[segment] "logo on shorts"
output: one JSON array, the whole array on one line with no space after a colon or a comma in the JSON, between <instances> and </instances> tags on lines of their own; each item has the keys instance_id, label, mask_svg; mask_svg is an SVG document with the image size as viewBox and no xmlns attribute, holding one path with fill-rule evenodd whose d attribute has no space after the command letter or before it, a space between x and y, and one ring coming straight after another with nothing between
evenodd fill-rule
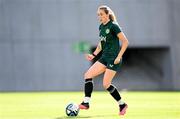
<instances>
[{"instance_id":1,"label":"logo on shorts","mask_svg":"<svg viewBox=\"0 0 180 119\"><path fill-rule=\"evenodd\" d=\"M106 34L107 34L111 31L109 29L106 29Z\"/></svg>"},{"instance_id":2,"label":"logo on shorts","mask_svg":"<svg viewBox=\"0 0 180 119\"><path fill-rule=\"evenodd\" d=\"M110 64L109 66L112 68L114 65Z\"/></svg>"}]
</instances>

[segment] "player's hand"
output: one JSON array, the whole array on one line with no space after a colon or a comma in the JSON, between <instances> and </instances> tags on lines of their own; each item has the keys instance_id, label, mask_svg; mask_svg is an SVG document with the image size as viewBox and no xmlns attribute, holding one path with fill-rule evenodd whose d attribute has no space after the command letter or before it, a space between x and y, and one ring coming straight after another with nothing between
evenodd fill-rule
<instances>
[{"instance_id":1,"label":"player's hand","mask_svg":"<svg viewBox=\"0 0 180 119\"><path fill-rule=\"evenodd\" d=\"M91 54L85 54L86 59L89 61L90 61L95 57Z\"/></svg>"},{"instance_id":2,"label":"player's hand","mask_svg":"<svg viewBox=\"0 0 180 119\"><path fill-rule=\"evenodd\" d=\"M121 56L120 58L118 57L114 60L114 64L116 64L120 63L121 59Z\"/></svg>"}]
</instances>

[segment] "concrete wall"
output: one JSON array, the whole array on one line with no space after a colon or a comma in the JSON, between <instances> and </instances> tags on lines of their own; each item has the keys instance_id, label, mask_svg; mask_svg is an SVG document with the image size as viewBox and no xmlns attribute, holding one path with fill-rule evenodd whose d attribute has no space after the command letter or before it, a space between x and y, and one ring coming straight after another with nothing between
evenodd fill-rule
<instances>
[{"instance_id":1,"label":"concrete wall","mask_svg":"<svg viewBox=\"0 0 180 119\"><path fill-rule=\"evenodd\" d=\"M178 89L179 91L180 87L180 23L179 25L180 17L180 13L179 15L180 7L180 1L178 0L173 0L173 2L169 1L170 8L170 12L171 24L172 29L170 33L171 33L171 44L170 42L171 48L171 52L172 68L172 80L174 87L174 89Z\"/></svg>"},{"instance_id":2,"label":"concrete wall","mask_svg":"<svg viewBox=\"0 0 180 119\"><path fill-rule=\"evenodd\" d=\"M171 66L169 70L167 70L168 74L171 78L167 79L173 82L172 89L180 89L180 77L179 79L180 69L179 63L180 59L179 49L180 39L179 32L180 28L178 22L180 19L179 13L180 9L180 5L178 0L132 0L129 1L125 0L116 0L103 2L103 0L0 0L0 91L32 91L34 90L39 91L43 90L44 91L48 90L52 91L61 90L83 90L83 74L90 65L90 63L85 60L82 54L77 54L73 52L72 47L73 44L81 40L89 41L94 46L98 41L98 24L96 12L98 5L105 4L111 7L114 11L120 24L128 38L130 42L130 47L166 47L170 48L170 58L169 65Z\"/></svg>"}]
</instances>

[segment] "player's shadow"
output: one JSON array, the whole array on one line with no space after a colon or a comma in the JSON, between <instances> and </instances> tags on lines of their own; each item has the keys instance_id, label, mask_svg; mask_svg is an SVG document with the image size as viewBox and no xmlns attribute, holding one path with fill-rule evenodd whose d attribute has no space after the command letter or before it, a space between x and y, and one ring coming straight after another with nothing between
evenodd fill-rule
<instances>
[{"instance_id":1,"label":"player's shadow","mask_svg":"<svg viewBox=\"0 0 180 119\"><path fill-rule=\"evenodd\" d=\"M82 118L92 118L92 116L81 116L73 117L69 117L63 116L65 117L58 117L54 119L74 119L77 118L75 119Z\"/></svg>"},{"instance_id":2,"label":"player's shadow","mask_svg":"<svg viewBox=\"0 0 180 119\"><path fill-rule=\"evenodd\" d=\"M66 116L54 118L57 119L81 119L85 118L83 119L88 118L101 117L111 117L116 115L95 115L91 116L83 116L69 117Z\"/></svg>"}]
</instances>

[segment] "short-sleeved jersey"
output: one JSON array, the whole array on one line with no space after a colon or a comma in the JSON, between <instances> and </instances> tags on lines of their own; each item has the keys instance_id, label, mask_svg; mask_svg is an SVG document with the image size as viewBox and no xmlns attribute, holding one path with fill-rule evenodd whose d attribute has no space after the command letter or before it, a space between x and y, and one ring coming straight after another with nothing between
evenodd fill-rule
<instances>
[{"instance_id":1,"label":"short-sleeved jersey","mask_svg":"<svg viewBox=\"0 0 180 119\"><path fill-rule=\"evenodd\" d=\"M119 26L119 25L112 21L109 21L108 23L104 25L102 23L99 27L99 35L101 43L102 51L102 56L108 57L111 58L116 58L120 50L120 46L118 36L117 38L117 34L121 32L121 30Z\"/></svg>"}]
</instances>

